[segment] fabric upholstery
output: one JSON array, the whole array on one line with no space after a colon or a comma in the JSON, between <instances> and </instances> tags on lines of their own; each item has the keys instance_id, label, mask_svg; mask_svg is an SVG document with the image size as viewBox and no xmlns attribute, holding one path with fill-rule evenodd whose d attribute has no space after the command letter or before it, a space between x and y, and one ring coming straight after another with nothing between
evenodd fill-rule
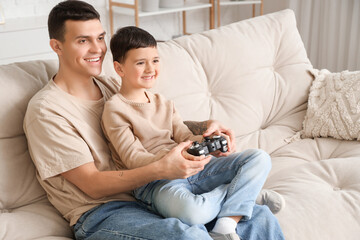
<instances>
[{"instance_id":1,"label":"fabric upholstery","mask_svg":"<svg viewBox=\"0 0 360 240\"><path fill-rule=\"evenodd\" d=\"M314 77L308 72L313 69L297 29L294 14L291 9L247 20L202 33L186 36L159 44L159 50L162 66L162 71L156 87L151 91L159 92L169 99L172 99L184 120L198 120L217 119L233 129L236 135L237 149L260 148L268 152L272 158L272 169L264 187L278 192L285 197L286 207L276 215L287 240L306 239L310 240L327 239L358 239L360 231L360 206L358 202L360 198L360 146L358 141L348 141L329 138L299 139L293 136L301 130L306 112L310 88ZM50 204L35 177L35 169L28 154L26 142L22 129L22 123L27 103L33 94L41 88L56 71L57 65L56 61L34 61L0 66L0 213L0 239L42 239L71 238L72 234L68 224ZM109 53L104 63L104 76L118 78L113 70L111 59ZM18 228L19 223L25 227Z\"/></svg>"},{"instance_id":2,"label":"fabric upholstery","mask_svg":"<svg viewBox=\"0 0 360 240\"><path fill-rule=\"evenodd\" d=\"M0 117L1 121L0 128L0 239L37 239L43 237L52 236L73 237L68 224L48 201L45 193L35 177L35 168L30 158L22 125L28 101L48 80L56 71L57 63L54 61L34 61L30 62L18 63L0 66Z\"/></svg>"}]
</instances>

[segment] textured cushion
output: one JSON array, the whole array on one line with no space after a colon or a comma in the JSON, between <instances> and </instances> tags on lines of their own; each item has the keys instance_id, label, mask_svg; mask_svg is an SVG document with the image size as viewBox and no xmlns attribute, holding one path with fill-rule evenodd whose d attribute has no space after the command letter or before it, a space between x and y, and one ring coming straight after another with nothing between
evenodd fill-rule
<instances>
[{"instance_id":1,"label":"textured cushion","mask_svg":"<svg viewBox=\"0 0 360 240\"><path fill-rule=\"evenodd\" d=\"M315 77L315 79L310 90L309 96L307 113L303 125L303 137L333 137L337 139L353 140L354 139L360 140L360 71L354 72L345 71L338 73L332 73L325 69L321 70L322 71L316 70L311 71Z\"/></svg>"}]
</instances>

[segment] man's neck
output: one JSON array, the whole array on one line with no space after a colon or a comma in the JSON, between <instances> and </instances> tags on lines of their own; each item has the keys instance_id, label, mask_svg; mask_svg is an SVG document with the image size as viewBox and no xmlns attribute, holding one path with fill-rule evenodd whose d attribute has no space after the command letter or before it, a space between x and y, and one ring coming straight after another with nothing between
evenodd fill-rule
<instances>
[{"instance_id":1,"label":"man's neck","mask_svg":"<svg viewBox=\"0 0 360 240\"><path fill-rule=\"evenodd\" d=\"M101 91L97 85L94 81L92 76L71 76L68 74L63 74L59 71L57 75L54 77L54 81L56 85L64 91L80 99L87 100L98 100L102 98L103 97Z\"/></svg>"}]
</instances>

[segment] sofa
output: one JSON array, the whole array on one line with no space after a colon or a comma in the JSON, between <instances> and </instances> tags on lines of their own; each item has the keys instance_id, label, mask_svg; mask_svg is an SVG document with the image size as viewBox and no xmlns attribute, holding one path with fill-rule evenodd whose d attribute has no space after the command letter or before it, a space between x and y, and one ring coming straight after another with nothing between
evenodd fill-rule
<instances>
[{"instance_id":1,"label":"sofa","mask_svg":"<svg viewBox=\"0 0 360 240\"><path fill-rule=\"evenodd\" d=\"M316 71L309 60L297 28L294 13L290 9L246 20L201 33L191 35L160 43L158 47L162 65L161 75L153 91L162 93L166 97L173 100L184 120L202 121L209 119L217 119L234 130L238 151L250 148L260 148L269 153L272 159L272 169L263 188L275 191L282 195L286 205L276 216L287 240L305 239L310 240L360 239L360 143L356 140L337 139L329 134L325 136L314 136L303 134L306 126L305 120L309 120L308 103L316 76ZM35 175L36 170L30 158L22 124L28 101L38 90L42 88L57 70L57 60L36 60L0 66L0 229L0 239L71 239L73 235L69 225L49 202ZM112 68L111 57L108 53L103 66L102 77L119 79Z\"/></svg>"}]
</instances>

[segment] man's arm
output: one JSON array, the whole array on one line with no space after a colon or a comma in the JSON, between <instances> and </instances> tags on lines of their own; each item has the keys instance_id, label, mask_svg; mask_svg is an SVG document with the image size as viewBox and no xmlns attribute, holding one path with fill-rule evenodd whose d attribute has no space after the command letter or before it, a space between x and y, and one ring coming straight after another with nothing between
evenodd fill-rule
<instances>
[{"instance_id":1,"label":"man's arm","mask_svg":"<svg viewBox=\"0 0 360 240\"><path fill-rule=\"evenodd\" d=\"M195 135L203 135L203 134L207 129L207 123L208 121L199 122L193 121L184 121L184 122L187 126L192 132Z\"/></svg>"},{"instance_id":2,"label":"man's arm","mask_svg":"<svg viewBox=\"0 0 360 240\"><path fill-rule=\"evenodd\" d=\"M190 142L185 142L180 144L172 150L160 160L152 163L145 166L130 170L114 171L104 171L100 172L96 167L93 162L85 164L81 166L63 173L61 175L67 180L76 186L92 198L97 199L107 196L113 195L118 193L130 191L136 188L155 180L164 179L173 179L186 178L195 174L202 170L206 164L210 161L210 157L199 156L201 157L189 156L194 159L189 160L184 158L182 153L190 144Z\"/></svg>"}]
</instances>

